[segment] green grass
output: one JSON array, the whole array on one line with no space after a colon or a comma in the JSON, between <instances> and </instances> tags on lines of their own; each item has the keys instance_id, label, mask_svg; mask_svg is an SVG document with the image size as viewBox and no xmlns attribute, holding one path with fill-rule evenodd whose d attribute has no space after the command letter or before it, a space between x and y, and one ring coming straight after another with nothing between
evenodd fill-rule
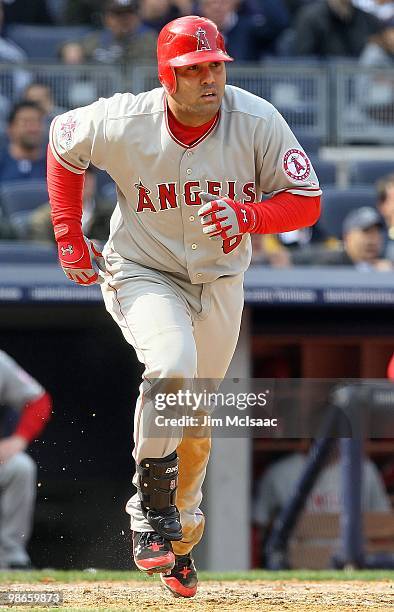
<instances>
[{"instance_id":1,"label":"green grass","mask_svg":"<svg viewBox=\"0 0 394 612\"><path fill-rule=\"evenodd\" d=\"M199 579L203 581L212 580L210 581L261 580L271 581L286 580L317 581L360 580L365 581L388 580L394 580L394 570L346 570L342 571L332 570L317 571L307 570L300 570L272 572L264 570L252 570L241 572L199 572ZM140 572L99 570L89 571L73 571L49 570L22 572L15 571L9 572L0 570L0 583L7 584L13 583L56 584L56 582L63 583L110 581L120 581L137 580L144 581L152 579Z\"/></svg>"}]
</instances>

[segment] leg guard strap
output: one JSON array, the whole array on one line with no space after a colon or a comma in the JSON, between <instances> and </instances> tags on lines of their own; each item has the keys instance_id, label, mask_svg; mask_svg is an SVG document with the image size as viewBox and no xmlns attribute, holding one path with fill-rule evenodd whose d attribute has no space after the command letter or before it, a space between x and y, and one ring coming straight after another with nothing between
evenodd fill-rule
<instances>
[{"instance_id":1,"label":"leg guard strap","mask_svg":"<svg viewBox=\"0 0 394 612\"><path fill-rule=\"evenodd\" d=\"M182 539L182 533L179 512L175 504L176 495L176 491L178 483L178 460L176 452L162 459L152 458L147 458L137 465L137 472L138 478L137 489L141 504L142 511L145 517L154 530L168 540L178 540Z\"/></svg>"}]
</instances>

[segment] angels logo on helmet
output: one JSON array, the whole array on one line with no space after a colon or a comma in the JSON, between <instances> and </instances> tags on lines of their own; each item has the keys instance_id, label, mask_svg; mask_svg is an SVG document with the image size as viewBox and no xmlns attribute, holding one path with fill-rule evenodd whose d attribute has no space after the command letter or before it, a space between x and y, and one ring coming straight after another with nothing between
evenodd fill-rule
<instances>
[{"instance_id":1,"label":"angels logo on helmet","mask_svg":"<svg viewBox=\"0 0 394 612\"><path fill-rule=\"evenodd\" d=\"M198 40L197 45L197 51L203 51L208 50L208 51L212 50L208 40L206 30L205 30L201 27L199 27L196 32L196 36Z\"/></svg>"}]
</instances>

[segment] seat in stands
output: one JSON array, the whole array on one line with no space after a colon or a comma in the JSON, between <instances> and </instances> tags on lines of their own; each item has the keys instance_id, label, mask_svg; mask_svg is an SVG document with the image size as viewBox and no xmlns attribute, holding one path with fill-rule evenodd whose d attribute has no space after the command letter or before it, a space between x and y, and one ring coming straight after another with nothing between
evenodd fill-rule
<instances>
[{"instance_id":1,"label":"seat in stands","mask_svg":"<svg viewBox=\"0 0 394 612\"><path fill-rule=\"evenodd\" d=\"M360 184L373 185L381 178L387 175L394 173L394 161L372 160L359 160L361 161L356 161L351 164L349 173L350 179L350 184Z\"/></svg>"},{"instance_id":2,"label":"seat in stands","mask_svg":"<svg viewBox=\"0 0 394 612\"><path fill-rule=\"evenodd\" d=\"M360 186L355 186L344 189L333 187L328 187L323 190L322 205L322 213L318 225L323 234L328 237L331 236L341 239L342 235L342 227L343 221L346 216L351 210L365 206L370 206L374 207L376 202L376 195L374 187Z\"/></svg>"},{"instance_id":3,"label":"seat in stands","mask_svg":"<svg viewBox=\"0 0 394 612\"><path fill-rule=\"evenodd\" d=\"M57 60L59 47L65 42L78 40L84 37L92 29L85 26L41 26L20 24L10 25L7 29L7 36L25 51L30 61L48 60L53 61Z\"/></svg>"}]
</instances>

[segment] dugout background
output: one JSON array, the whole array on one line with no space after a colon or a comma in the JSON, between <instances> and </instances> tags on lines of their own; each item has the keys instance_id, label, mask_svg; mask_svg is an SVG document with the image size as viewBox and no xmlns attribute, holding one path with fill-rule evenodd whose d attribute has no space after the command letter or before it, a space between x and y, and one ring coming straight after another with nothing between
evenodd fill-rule
<instances>
[{"instance_id":1,"label":"dugout background","mask_svg":"<svg viewBox=\"0 0 394 612\"><path fill-rule=\"evenodd\" d=\"M39 482L34 534L29 547L34 565L38 567L69 568L102 567L120 569L131 567L128 516L122 511L131 491L132 465L132 418L142 368L117 327L101 305L26 305L0 306L0 345L47 388L53 397L55 414L40 439L29 448L37 463ZM369 376L384 377L386 364L394 346L394 326L391 309L299 307L288 306L272 308L253 306L251 320L251 340L254 377L277 376L281 367L285 377ZM294 448L294 441L276 443L255 440L252 485L267 459Z\"/></svg>"},{"instance_id":2,"label":"dugout background","mask_svg":"<svg viewBox=\"0 0 394 612\"><path fill-rule=\"evenodd\" d=\"M102 567L130 567L128 516L122 511L129 496L132 474L132 415L142 368L110 317L101 306L72 306L66 307L14 306L0 309L1 330L0 345L47 388L53 397L54 415L39 440L31 445L30 452L38 464L38 494L33 538L29 547L34 565L41 567L71 568Z\"/></svg>"}]
</instances>

